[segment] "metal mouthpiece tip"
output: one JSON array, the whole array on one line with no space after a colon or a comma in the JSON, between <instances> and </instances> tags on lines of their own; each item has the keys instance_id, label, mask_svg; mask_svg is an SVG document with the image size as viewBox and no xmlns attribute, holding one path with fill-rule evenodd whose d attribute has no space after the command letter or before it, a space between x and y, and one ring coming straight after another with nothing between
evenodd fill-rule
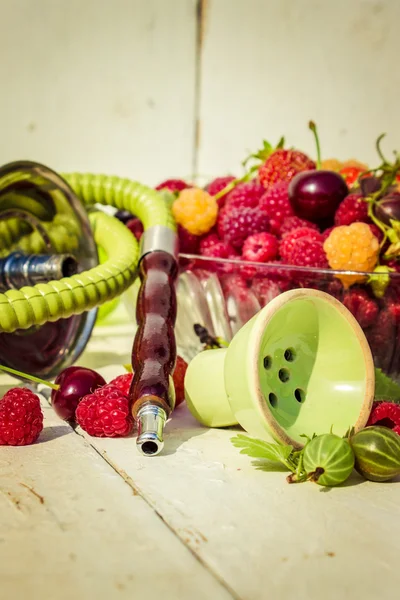
<instances>
[{"instance_id":1,"label":"metal mouthpiece tip","mask_svg":"<svg viewBox=\"0 0 400 600\"><path fill-rule=\"evenodd\" d=\"M139 452L144 456L154 456L160 453L164 447L163 432L167 417L166 412L161 407L153 405L144 405L139 411L137 416L138 434L136 442Z\"/></svg>"}]
</instances>

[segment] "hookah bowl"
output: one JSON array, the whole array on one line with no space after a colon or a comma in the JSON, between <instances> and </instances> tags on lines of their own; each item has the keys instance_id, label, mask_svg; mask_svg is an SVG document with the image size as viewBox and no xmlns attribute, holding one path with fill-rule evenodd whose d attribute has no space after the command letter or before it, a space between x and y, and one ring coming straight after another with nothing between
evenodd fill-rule
<instances>
[{"instance_id":1,"label":"hookah bowl","mask_svg":"<svg viewBox=\"0 0 400 600\"><path fill-rule=\"evenodd\" d=\"M185 379L185 393L188 406L195 418L208 427L225 427L239 424L250 434L261 439L288 444L300 449L304 444L304 436L332 432L342 437L352 426L356 432L365 426L369 416L374 396L374 364L370 348L361 327L351 313L338 301L324 292L304 288L286 292L273 299L235 334L228 348L202 351L190 362Z\"/></svg>"},{"instance_id":2,"label":"hookah bowl","mask_svg":"<svg viewBox=\"0 0 400 600\"><path fill-rule=\"evenodd\" d=\"M163 198L159 193L136 182L111 176L73 173L61 176L45 166L31 161L18 161L0 167L0 362L5 366L50 380L62 369L74 363L85 347L93 329L98 306L117 297L131 286L139 272L141 285L136 307L137 330L132 353L133 378L130 395L132 413L138 425L137 447L144 455L156 455L162 450L164 425L174 406L174 394L169 382L176 358L174 327L176 316L177 239L174 221ZM134 236L116 219L94 208L99 204L105 204L137 215L145 226L140 249ZM97 247L101 247L109 259L102 264L98 264Z\"/></svg>"}]
</instances>

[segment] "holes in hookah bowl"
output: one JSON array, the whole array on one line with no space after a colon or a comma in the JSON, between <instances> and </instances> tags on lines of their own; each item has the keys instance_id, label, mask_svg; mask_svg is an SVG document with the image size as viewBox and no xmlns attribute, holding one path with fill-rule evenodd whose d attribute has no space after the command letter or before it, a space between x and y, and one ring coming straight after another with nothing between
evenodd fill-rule
<instances>
[{"instance_id":1,"label":"holes in hookah bowl","mask_svg":"<svg viewBox=\"0 0 400 600\"><path fill-rule=\"evenodd\" d=\"M285 384L290 381L291 373L287 367L281 367L277 373L271 373L269 377L276 381L276 377L280 382ZM283 354L283 357L286 363L292 363L297 359L296 352L293 348L286 348ZM300 404L304 402L306 397L305 391L301 388L296 388L293 393L295 400ZM277 408L279 400L277 393L271 391L268 395L268 401L271 407ZM263 366L266 371L271 371L273 364L272 356L268 355L263 358Z\"/></svg>"},{"instance_id":2,"label":"holes in hookah bowl","mask_svg":"<svg viewBox=\"0 0 400 600\"><path fill-rule=\"evenodd\" d=\"M274 408L276 408L278 401L278 397L272 392L270 392L268 398L270 405Z\"/></svg>"},{"instance_id":3,"label":"holes in hookah bowl","mask_svg":"<svg viewBox=\"0 0 400 600\"><path fill-rule=\"evenodd\" d=\"M264 367L267 371L268 370L271 368L272 364L272 360L271 356L265 356L263 362Z\"/></svg>"},{"instance_id":4,"label":"holes in hookah bowl","mask_svg":"<svg viewBox=\"0 0 400 600\"><path fill-rule=\"evenodd\" d=\"M294 361L296 357L296 353L294 349L292 348L287 348L284 353L284 359L288 362L292 362Z\"/></svg>"},{"instance_id":5,"label":"holes in hookah bowl","mask_svg":"<svg viewBox=\"0 0 400 600\"><path fill-rule=\"evenodd\" d=\"M290 378L290 374L289 370L285 368L281 368L278 373L279 380L284 383L286 383Z\"/></svg>"},{"instance_id":6,"label":"holes in hookah bowl","mask_svg":"<svg viewBox=\"0 0 400 600\"><path fill-rule=\"evenodd\" d=\"M294 392L295 399L300 403L303 403L305 399L305 391L300 388L296 388Z\"/></svg>"}]
</instances>

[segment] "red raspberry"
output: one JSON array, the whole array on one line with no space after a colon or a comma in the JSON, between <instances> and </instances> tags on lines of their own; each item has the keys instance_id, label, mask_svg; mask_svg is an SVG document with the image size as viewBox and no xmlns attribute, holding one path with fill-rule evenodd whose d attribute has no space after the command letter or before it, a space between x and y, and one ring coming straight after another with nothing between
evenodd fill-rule
<instances>
[{"instance_id":1,"label":"red raspberry","mask_svg":"<svg viewBox=\"0 0 400 600\"><path fill-rule=\"evenodd\" d=\"M205 188L208 193L213 196L217 195L220 192L230 183L235 180L235 176L225 176L223 177L219 177L210 182ZM231 192L229 192L217 199L218 206L221 208L229 198Z\"/></svg>"},{"instance_id":2,"label":"red raspberry","mask_svg":"<svg viewBox=\"0 0 400 600\"><path fill-rule=\"evenodd\" d=\"M305 238L312 241L321 242L322 244L322 236L317 230L306 227L300 227L302 228L295 229L284 235L280 243L279 248L280 255L282 259L290 263L291 253L298 240Z\"/></svg>"},{"instance_id":3,"label":"red raspberry","mask_svg":"<svg viewBox=\"0 0 400 600\"><path fill-rule=\"evenodd\" d=\"M236 253L233 247L228 243L219 241L215 243L206 247L202 251L202 255L208 257L228 259L229 258L237 257Z\"/></svg>"},{"instance_id":4,"label":"red raspberry","mask_svg":"<svg viewBox=\"0 0 400 600\"><path fill-rule=\"evenodd\" d=\"M240 184L233 189L225 205L227 209L248 207L253 208L257 206L265 190L257 181L252 181Z\"/></svg>"},{"instance_id":5,"label":"red raspberry","mask_svg":"<svg viewBox=\"0 0 400 600\"><path fill-rule=\"evenodd\" d=\"M32 444L37 440L43 428L43 417L39 397L28 389L24 388L11 388L3 397L0 401L0 445L20 446Z\"/></svg>"},{"instance_id":6,"label":"red raspberry","mask_svg":"<svg viewBox=\"0 0 400 600\"><path fill-rule=\"evenodd\" d=\"M321 235L322 235L322 241L324 242L329 236L332 231L335 227L335 225L324 230Z\"/></svg>"},{"instance_id":7,"label":"red raspberry","mask_svg":"<svg viewBox=\"0 0 400 600\"><path fill-rule=\"evenodd\" d=\"M107 385L118 388L126 397L129 397L129 392L131 384L133 377L133 373L127 373L118 376L109 382Z\"/></svg>"},{"instance_id":8,"label":"red raspberry","mask_svg":"<svg viewBox=\"0 0 400 600\"><path fill-rule=\"evenodd\" d=\"M180 253L193 254L197 254L199 249L200 237L190 233L185 228L180 225L178 225L179 249Z\"/></svg>"},{"instance_id":9,"label":"red raspberry","mask_svg":"<svg viewBox=\"0 0 400 600\"><path fill-rule=\"evenodd\" d=\"M315 241L306 237L297 240L290 255L290 264L298 266L310 267L327 268L329 267L325 252L321 241Z\"/></svg>"},{"instance_id":10,"label":"red raspberry","mask_svg":"<svg viewBox=\"0 0 400 600\"><path fill-rule=\"evenodd\" d=\"M316 224L304 219L302 219L296 216L292 216L285 218L280 229L280 235L282 236L286 234L295 229L305 227L319 231L318 227Z\"/></svg>"},{"instance_id":11,"label":"red raspberry","mask_svg":"<svg viewBox=\"0 0 400 600\"><path fill-rule=\"evenodd\" d=\"M374 323L379 313L379 308L377 304L368 294L364 289L353 288L348 291L343 299L343 303L346 307L353 315L357 320L362 328L368 327Z\"/></svg>"},{"instance_id":12,"label":"red raspberry","mask_svg":"<svg viewBox=\"0 0 400 600\"><path fill-rule=\"evenodd\" d=\"M249 236L244 243L242 253L242 257L244 260L256 262L267 262L276 258L279 246L277 238L269 233L263 232Z\"/></svg>"},{"instance_id":13,"label":"red raspberry","mask_svg":"<svg viewBox=\"0 0 400 600\"><path fill-rule=\"evenodd\" d=\"M278 296L281 292L279 285L274 281L265 277L260 276L253 279L251 286L251 290L255 295L260 304L261 307L263 307L269 303L273 299Z\"/></svg>"},{"instance_id":14,"label":"red raspberry","mask_svg":"<svg viewBox=\"0 0 400 600\"><path fill-rule=\"evenodd\" d=\"M218 232L220 236L225 242L230 243L236 249L241 250L245 240L252 234L262 232L268 230L268 219L265 213L258 208L234 208L228 211L226 207L220 213L218 220Z\"/></svg>"},{"instance_id":15,"label":"red raspberry","mask_svg":"<svg viewBox=\"0 0 400 600\"><path fill-rule=\"evenodd\" d=\"M176 400L176 407L184 401L184 378L188 364L181 356L177 356L175 368L173 374L173 379L175 388ZM124 396L129 397L129 392L133 377L133 373L126 373L115 378L106 386L114 387L118 388Z\"/></svg>"},{"instance_id":16,"label":"red raspberry","mask_svg":"<svg viewBox=\"0 0 400 600\"><path fill-rule=\"evenodd\" d=\"M185 399L184 384L184 380L186 372L188 365L185 360L181 356L177 356L175 368L173 374L173 378L175 390L176 400L175 407L181 404Z\"/></svg>"},{"instance_id":17,"label":"red raspberry","mask_svg":"<svg viewBox=\"0 0 400 600\"><path fill-rule=\"evenodd\" d=\"M200 254L202 254L208 250L208 249L221 241L219 237L216 233L210 233L205 236L201 238L199 246Z\"/></svg>"},{"instance_id":18,"label":"red raspberry","mask_svg":"<svg viewBox=\"0 0 400 600\"><path fill-rule=\"evenodd\" d=\"M393 355L393 351L396 347L397 341L397 329L396 325L397 317L395 311L392 310L391 305L381 310L375 322L371 328L364 330L373 354L375 367L380 368L387 373L390 371Z\"/></svg>"},{"instance_id":19,"label":"red raspberry","mask_svg":"<svg viewBox=\"0 0 400 600\"><path fill-rule=\"evenodd\" d=\"M280 229L285 218L295 215L289 201L288 190L288 182L281 182L276 184L266 191L262 196L259 203L259 208L267 214L270 224L270 229L272 233L279 234Z\"/></svg>"},{"instance_id":20,"label":"red raspberry","mask_svg":"<svg viewBox=\"0 0 400 600\"><path fill-rule=\"evenodd\" d=\"M316 168L316 164L303 153L297 150L277 149L270 155L259 169L258 173L260 182L265 188L269 188L273 183L284 181L289 183L297 173L308 170L312 170Z\"/></svg>"},{"instance_id":21,"label":"red raspberry","mask_svg":"<svg viewBox=\"0 0 400 600\"><path fill-rule=\"evenodd\" d=\"M97 437L124 437L128 435L132 432L134 426L134 422L131 414L128 399L120 389L109 384L99 389L94 393L86 396L81 400L76 410L76 420L82 429L92 436Z\"/></svg>"},{"instance_id":22,"label":"red raspberry","mask_svg":"<svg viewBox=\"0 0 400 600\"><path fill-rule=\"evenodd\" d=\"M391 402L387 402L375 402L372 409L367 425L368 426L376 425L377 426L383 426L391 429L395 432L400 435L400 406Z\"/></svg>"},{"instance_id":23,"label":"red raspberry","mask_svg":"<svg viewBox=\"0 0 400 600\"><path fill-rule=\"evenodd\" d=\"M362 199L361 194L353 193L345 197L336 211L334 221L336 226L345 225L349 225L355 222L369 222L368 213L368 205L366 201Z\"/></svg>"},{"instance_id":24,"label":"red raspberry","mask_svg":"<svg viewBox=\"0 0 400 600\"><path fill-rule=\"evenodd\" d=\"M156 186L155 190L161 190L166 189L173 193L192 187L188 183L181 179L167 179Z\"/></svg>"}]
</instances>

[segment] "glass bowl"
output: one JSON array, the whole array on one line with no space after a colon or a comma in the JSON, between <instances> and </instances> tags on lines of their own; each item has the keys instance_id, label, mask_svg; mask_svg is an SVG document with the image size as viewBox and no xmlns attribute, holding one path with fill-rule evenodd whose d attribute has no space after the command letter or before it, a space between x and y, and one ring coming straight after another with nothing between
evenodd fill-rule
<instances>
[{"instance_id":1,"label":"glass bowl","mask_svg":"<svg viewBox=\"0 0 400 600\"><path fill-rule=\"evenodd\" d=\"M177 284L178 315L175 329L178 351L186 360L191 360L203 347L194 330L194 325L199 324L206 328L211 335L229 342L240 328L273 298L290 289L303 288L314 288L332 295L346 306L353 314L363 329L372 351L375 365L395 380L400 380L400 273L381 274L376 281L380 290L376 295L368 281L370 274L351 271L334 271L330 269L306 268L280 264L267 264L244 262L239 260L207 258L196 255L180 254L180 273ZM138 285L125 292L124 303L133 320L135 317L135 308Z\"/></svg>"}]
</instances>

